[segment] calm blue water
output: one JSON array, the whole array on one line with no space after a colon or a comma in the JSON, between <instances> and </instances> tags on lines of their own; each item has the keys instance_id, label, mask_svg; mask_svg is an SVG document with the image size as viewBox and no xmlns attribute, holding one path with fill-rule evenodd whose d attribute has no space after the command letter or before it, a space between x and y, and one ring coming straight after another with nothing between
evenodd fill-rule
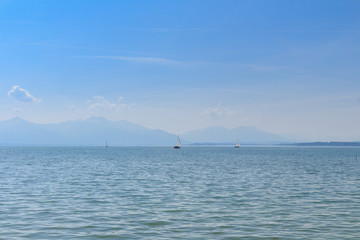
<instances>
[{"instance_id":1,"label":"calm blue water","mask_svg":"<svg viewBox=\"0 0 360 240\"><path fill-rule=\"evenodd\" d=\"M164 147L111 147L107 149L94 147L1 147L0 152L0 239L187 239L360 239L360 148L333 148L269 147L215 148L185 147L180 150Z\"/></svg>"}]
</instances>

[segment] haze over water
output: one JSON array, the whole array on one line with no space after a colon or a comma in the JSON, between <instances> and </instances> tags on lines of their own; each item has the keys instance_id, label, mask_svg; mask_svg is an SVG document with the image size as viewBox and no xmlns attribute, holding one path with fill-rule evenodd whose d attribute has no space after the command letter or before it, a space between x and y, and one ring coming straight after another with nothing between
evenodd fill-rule
<instances>
[{"instance_id":1,"label":"haze over water","mask_svg":"<svg viewBox=\"0 0 360 240\"><path fill-rule=\"evenodd\" d=\"M344 147L243 147L239 149L230 148L184 147L180 150L163 147L68 147L0 147L0 239L360 239L360 159L356 160L355 156L360 154L360 148Z\"/></svg>"}]
</instances>

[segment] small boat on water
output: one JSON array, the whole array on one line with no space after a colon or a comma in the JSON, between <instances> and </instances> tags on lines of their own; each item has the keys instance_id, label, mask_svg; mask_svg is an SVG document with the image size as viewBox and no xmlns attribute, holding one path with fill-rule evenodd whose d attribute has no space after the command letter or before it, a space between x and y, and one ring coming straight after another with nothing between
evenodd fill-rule
<instances>
[{"instance_id":1,"label":"small boat on water","mask_svg":"<svg viewBox=\"0 0 360 240\"><path fill-rule=\"evenodd\" d=\"M108 148L108 145L106 140L106 144L105 147Z\"/></svg>"},{"instance_id":2,"label":"small boat on water","mask_svg":"<svg viewBox=\"0 0 360 240\"><path fill-rule=\"evenodd\" d=\"M181 141L178 135L177 137L177 142L175 146L172 147L175 149L180 149L181 147Z\"/></svg>"},{"instance_id":3,"label":"small boat on water","mask_svg":"<svg viewBox=\"0 0 360 240\"><path fill-rule=\"evenodd\" d=\"M234 147L236 148L240 148L240 144L238 138L237 141Z\"/></svg>"}]
</instances>

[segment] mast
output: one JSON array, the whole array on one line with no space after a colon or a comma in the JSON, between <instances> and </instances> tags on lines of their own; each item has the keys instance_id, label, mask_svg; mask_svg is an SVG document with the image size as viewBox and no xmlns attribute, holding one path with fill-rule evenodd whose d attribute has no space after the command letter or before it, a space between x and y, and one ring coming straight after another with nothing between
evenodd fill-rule
<instances>
[{"instance_id":1,"label":"mast","mask_svg":"<svg viewBox=\"0 0 360 240\"><path fill-rule=\"evenodd\" d=\"M182 148L181 147L181 141L178 135L177 138L177 142L175 146L173 146L173 148L178 149Z\"/></svg>"},{"instance_id":2,"label":"mast","mask_svg":"<svg viewBox=\"0 0 360 240\"><path fill-rule=\"evenodd\" d=\"M237 141L235 145L235 148L239 148L240 146L239 140L237 138Z\"/></svg>"}]
</instances>

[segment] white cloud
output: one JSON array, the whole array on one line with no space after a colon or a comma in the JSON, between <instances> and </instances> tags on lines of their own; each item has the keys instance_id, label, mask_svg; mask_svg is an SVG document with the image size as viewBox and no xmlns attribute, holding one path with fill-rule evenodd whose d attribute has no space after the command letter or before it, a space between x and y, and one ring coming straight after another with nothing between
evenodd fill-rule
<instances>
[{"instance_id":1,"label":"white cloud","mask_svg":"<svg viewBox=\"0 0 360 240\"><path fill-rule=\"evenodd\" d=\"M10 91L8 92L8 96L11 96L15 98L20 101L29 102L41 102L41 100L34 97L25 89L18 87L20 86L14 85Z\"/></svg>"},{"instance_id":2,"label":"white cloud","mask_svg":"<svg viewBox=\"0 0 360 240\"><path fill-rule=\"evenodd\" d=\"M91 103L88 108L89 110L94 111L119 111L122 109L129 109L131 108L136 104L132 103L130 104L122 103L123 97L119 97L117 102L111 102L106 99L102 96L95 96L94 95L93 100L89 101Z\"/></svg>"},{"instance_id":3,"label":"white cloud","mask_svg":"<svg viewBox=\"0 0 360 240\"><path fill-rule=\"evenodd\" d=\"M209 107L205 110L200 113L200 115L204 116L219 117L224 116L228 116L234 114L234 112L228 107L223 107L219 104L215 107Z\"/></svg>"}]
</instances>

